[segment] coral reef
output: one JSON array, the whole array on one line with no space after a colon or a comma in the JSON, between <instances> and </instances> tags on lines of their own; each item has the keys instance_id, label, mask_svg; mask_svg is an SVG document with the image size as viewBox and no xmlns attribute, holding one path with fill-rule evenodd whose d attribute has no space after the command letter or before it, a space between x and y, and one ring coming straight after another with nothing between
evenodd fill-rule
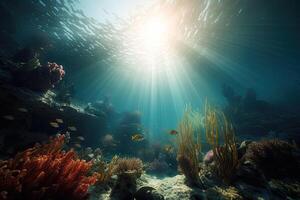
<instances>
[{"instance_id":1,"label":"coral reef","mask_svg":"<svg viewBox=\"0 0 300 200\"><path fill-rule=\"evenodd\" d=\"M213 157L214 161L212 165L211 165L213 170L215 174L219 177L225 182L229 183L231 180L235 172L239 162L238 159L238 153L234 133L233 127L228 121L224 114L218 112L207 104L205 111L205 130L207 142L209 143L213 151ZM223 141L224 143L221 147L220 142L220 136L223 136Z\"/></svg>"},{"instance_id":2,"label":"coral reef","mask_svg":"<svg viewBox=\"0 0 300 200\"><path fill-rule=\"evenodd\" d=\"M292 145L287 142L279 140L265 140L258 142L252 142L247 149L245 154L242 159L244 162L248 161L252 162L255 166L261 170L267 178L290 178L299 179L300 177L298 172L300 168L300 152L298 148Z\"/></svg>"},{"instance_id":3,"label":"coral reef","mask_svg":"<svg viewBox=\"0 0 300 200\"><path fill-rule=\"evenodd\" d=\"M63 78L65 74L65 72L62 66L55 63L52 63L48 62L47 64L43 66L38 66L33 68L24 68L22 67L16 70L14 73L15 80L16 84L21 86L26 87L35 91L39 91L44 92L52 88L60 82Z\"/></svg>"},{"instance_id":4,"label":"coral reef","mask_svg":"<svg viewBox=\"0 0 300 200\"><path fill-rule=\"evenodd\" d=\"M81 133L85 140L84 144L89 144L92 148L97 148L95 141L99 141L99 136L104 134L107 130L107 118L102 118L89 114L78 108L73 106L63 106L59 103L53 100L51 90L44 94L38 93L23 87L16 87L8 84L0 85L0 103L1 107L0 114L0 130L3 141L2 145L0 145L0 154L4 156L12 156L18 152L32 146L37 142L43 142L48 140L49 136L53 135L59 131L66 132L69 126L76 126L77 131L72 133L72 137L79 135L76 133ZM56 119L62 119L64 123L60 124L58 129L50 126L49 122L53 122ZM14 117L14 120L7 120L1 116L10 115ZM20 109L25 110L25 112L20 111ZM96 131L100 135L95 134Z\"/></svg>"},{"instance_id":5,"label":"coral reef","mask_svg":"<svg viewBox=\"0 0 300 200\"><path fill-rule=\"evenodd\" d=\"M178 131L179 132L178 137L178 147L177 158L180 171L185 175L188 184L197 186L201 185L199 174L199 157L201 149L200 135L197 131L199 131L195 125L195 120L200 118L194 118L195 114L190 107L187 107L184 114L182 119L179 124ZM194 135L196 131L196 133L198 134Z\"/></svg>"},{"instance_id":6,"label":"coral reef","mask_svg":"<svg viewBox=\"0 0 300 200\"><path fill-rule=\"evenodd\" d=\"M23 152L19 153L12 159L1 161L0 166L0 189L3 199L73 199L86 199L89 186L95 183L97 179L96 174L89 176L87 174L93 163L77 159L75 152L71 150L66 152L62 151L62 148L64 144L64 135L59 135L58 137L51 139L48 144L40 145L28 149Z\"/></svg>"}]
</instances>

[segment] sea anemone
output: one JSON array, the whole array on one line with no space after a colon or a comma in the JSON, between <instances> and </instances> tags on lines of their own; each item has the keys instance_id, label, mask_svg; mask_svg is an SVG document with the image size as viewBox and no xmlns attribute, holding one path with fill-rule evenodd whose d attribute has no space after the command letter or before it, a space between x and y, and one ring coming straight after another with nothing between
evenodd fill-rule
<instances>
[{"instance_id":1,"label":"sea anemone","mask_svg":"<svg viewBox=\"0 0 300 200\"><path fill-rule=\"evenodd\" d=\"M140 177L143 171L143 163L140 159L136 158L119 158L116 162L114 167L112 171L113 173L113 174L117 175L132 174L136 176L136 177Z\"/></svg>"},{"instance_id":2,"label":"sea anemone","mask_svg":"<svg viewBox=\"0 0 300 200\"><path fill-rule=\"evenodd\" d=\"M115 159L114 164L112 167L112 174L117 175L118 178L112 190L111 195L112 198L121 199L133 199L133 196L136 191L136 179L140 177L143 172L143 164L141 160L136 158L119 158Z\"/></svg>"}]
</instances>

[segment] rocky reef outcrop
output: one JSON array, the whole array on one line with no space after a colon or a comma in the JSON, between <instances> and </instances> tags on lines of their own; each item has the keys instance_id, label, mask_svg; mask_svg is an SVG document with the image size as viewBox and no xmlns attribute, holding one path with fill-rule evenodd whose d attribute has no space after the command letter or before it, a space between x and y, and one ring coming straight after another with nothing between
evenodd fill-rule
<instances>
[{"instance_id":1,"label":"rocky reef outcrop","mask_svg":"<svg viewBox=\"0 0 300 200\"><path fill-rule=\"evenodd\" d=\"M236 129L237 134L241 137L250 138L260 137L279 138L292 141L292 140L296 140L299 142L298 134L300 130L300 116L298 112L289 108L291 106L280 105L274 104L258 98L256 93L254 89L248 88L244 96L237 94L231 86L224 85L222 91L223 95L227 102L227 104L224 110L225 114L230 117L233 124Z\"/></svg>"},{"instance_id":2,"label":"rocky reef outcrop","mask_svg":"<svg viewBox=\"0 0 300 200\"><path fill-rule=\"evenodd\" d=\"M86 113L78 108L70 106L63 106L60 104L53 101L51 97L51 92L44 94L37 93L25 88L16 87L11 85L0 85L0 100L1 108L0 112L1 136L1 153L8 154L13 153L37 142L48 138L49 135L54 135L59 132L64 132L69 131L72 136L81 136L85 137L85 143L94 144L92 141L99 140L99 134L106 129L106 125L105 116L97 116ZM54 121L60 119L63 123L59 124Z\"/></svg>"}]
</instances>

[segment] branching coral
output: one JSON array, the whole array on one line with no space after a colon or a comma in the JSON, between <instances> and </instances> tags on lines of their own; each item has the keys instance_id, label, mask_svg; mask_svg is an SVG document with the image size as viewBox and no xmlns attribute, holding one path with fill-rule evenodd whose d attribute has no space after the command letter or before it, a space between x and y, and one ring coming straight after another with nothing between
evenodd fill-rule
<instances>
[{"instance_id":1,"label":"branching coral","mask_svg":"<svg viewBox=\"0 0 300 200\"><path fill-rule=\"evenodd\" d=\"M95 165L94 163L92 171L96 172L97 179L97 183L100 184L104 184L108 182L114 174L114 169L117 164L117 162L119 158L116 156L114 156L110 162L108 164L102 160L99 160Z\"/></svg>"},{"instance_id":2,"label":"branching coral","mask_svg":"<svg viewBox=\"0 0 300 200\"><path fill-rule=\"evenodd\" d=\"M200 186L201 181L199 175L199 157L201 149L201 143L200 132L199 134L200 129L199 122L198 123L195 121L200 119L199 115L192 111L191 107L187 107L184 114L182 119L179 124L178 131L179 132L178 137L178 149L177 158L180 169L185 176L187 181L190 185Z\"/></svg>"},{"instance_id":3,"label":"branching coral","mask_svg":"<svg viewBox=\"0 0 300 200\"><path fill-rule=\"evenodd\" d=\"M48 144L36 146L18 154L12 159L0 162L0 190L1 194L5 194L4 198L9 199L60 199L64 198L69 199L84 199L87 197L87 193L89 186L95 183L97 179L97 175L87 176L87 174L93 163L77 159L75 152L71 150L67 152L63 152L62 149L64 142L64 136L62 135L50 140Z\"/></svg>"},{"instance_id":4,"label":"branching coral","mask_svg":"<svg viewBox=\"0 0 300 200\"><path fill-rule=\"evenodd\" d=\"M249 146L242 160L245 161L247 160L252 162L264 173L267 178L292 178L299 179L300 177L299 173L300 165L300 153L299 149L293 145L292 145L287 142L279 140L265 140L267 141L252 142Z\"/></svg>"},{"instance_id":5,"label":"branching coral","mask_svg":"<svg viewBox=\"0 0 300 200\"><path fill-rule=\"evenodd\" d=\"M218 112L207 104L205 110L205 128L206 138L213 151L213 157L214 161L213 170L216 174L219 177L225 182L229 182L234 174L238 165L238 155L237 148L235 140L234 131L232 125L228 121L226 117L223 113ZM221 147L219 139L222 134L223 136L224 143Z\"/></svg>"}]
</instances>

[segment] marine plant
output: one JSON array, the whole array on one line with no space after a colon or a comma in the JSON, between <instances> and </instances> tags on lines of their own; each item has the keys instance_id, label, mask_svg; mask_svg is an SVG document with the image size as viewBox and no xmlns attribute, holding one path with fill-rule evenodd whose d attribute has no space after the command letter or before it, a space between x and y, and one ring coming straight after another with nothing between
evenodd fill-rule
<instances>
[{"instance_id":1,"label":"marine plant","mask_svg":"<svg viewBox=\"0 0 300 200\"><path fill-rule=\"evenodd\" d=\"M42 145L37 145L17 154L14 158L0 162L0 191L1 195L0 199L82 199L86 199L88 196L88 188L96 182L97 178L97 174L87 175L93 163L78 159L76 154L72 149L66 152L62 150L64 143L64 135L59 136L51 139L49 143Z\"/></svg>"},{"instance_id":2,"label":"marine plant","mask_svg":"<svg viewBox=\"0 0 300 200\"><path fill-rule=\"evenodd\" d=\"M265 140L257 142L252 142L247 149L245 154L242 158L243 161L250 161L256 165L264 174L268 178L292 178L299 179L300 177L298 172L300 168L300 153L299 149L295 146L285 141L274 139L276 140Z\"/></svg>"},{"instance_id":3,"label":"marine plant","mask_svg":"<svg viewBox=\"0 0 300 200\"><path fill-rule=\"evenodd\" d=\"M206 139L208 143L213 151L213 156L214 164L212 165L212 169L215 174L225 182L228 183L230 182L233 176L236 171L239 162L238 157L237 147L235 138L233 126L229 122L223 112L218 111L210 106L206 102L205 111L205 129ZM222 135L223 137L223 145L220 144Z\"/></svg>"},{"instance_id":4,"label":"marine plant","mask_svg":"<svg viewBox=\"0 0 300 200\"><path fill-rule=\"evenodd\" d=\"M185 176L188 184L194 186L201 186L201 181L199 175L199 169L200 171L199 164L200 160L199 156L201 151L201 145L200 126L199 115L188 106L185 110L183 117L179 123L178 130L178 135L177 139L178 147L177 158L179 169Z\"/></svg>"}]
</instances>

